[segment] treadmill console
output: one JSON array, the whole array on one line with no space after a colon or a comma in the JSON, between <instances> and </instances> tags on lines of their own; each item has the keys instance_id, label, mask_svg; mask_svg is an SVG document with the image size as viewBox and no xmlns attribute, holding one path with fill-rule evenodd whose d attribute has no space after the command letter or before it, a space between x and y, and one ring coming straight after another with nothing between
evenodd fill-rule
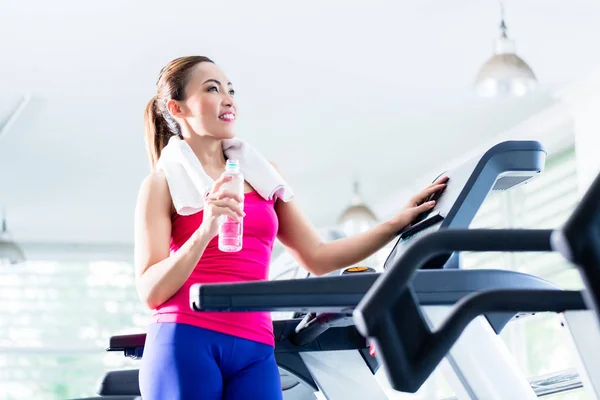
<instances>
[{"instance_id":1,"label":"treadmill console","mask_svg":"<svg viewBox=\"0 0 600 400\"><path fill-rule=\"evenodd\" d=\"M420 235L433 232L441 229L468 228L474 217L490 191L504 191L525 183L543 170L546 154L539 142L535 141L508 141L497 144L482 155L475 157L455 168L437 176L432 182L436 181L442 175L448 176L447 186L444 190L433 195L427 201L437 197L437 202L434 208L418 216L415 221L400 233L397 240L384 265L384 270L394 264L412 243L412 239ZM448 254L432 259L423 269L431 269L448 268L447 262L452 254Z\"/></svg>"}]
</instances>

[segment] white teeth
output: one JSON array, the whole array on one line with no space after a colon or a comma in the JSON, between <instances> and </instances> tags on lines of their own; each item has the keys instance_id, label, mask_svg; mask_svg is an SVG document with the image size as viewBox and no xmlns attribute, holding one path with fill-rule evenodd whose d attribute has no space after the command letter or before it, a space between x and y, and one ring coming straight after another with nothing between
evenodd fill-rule
<instances>
[{"instance_id":1,"label":"white teeth","mask_svg":"<svg viewBox=\"0 0 600 400\"><path fill-rule=\"evenodd\" d=\"M226 114L222 116L221 115L220 119L229 120L234 120L235 118L236 117L232 114Z\"/></svg>"}]
</instances>

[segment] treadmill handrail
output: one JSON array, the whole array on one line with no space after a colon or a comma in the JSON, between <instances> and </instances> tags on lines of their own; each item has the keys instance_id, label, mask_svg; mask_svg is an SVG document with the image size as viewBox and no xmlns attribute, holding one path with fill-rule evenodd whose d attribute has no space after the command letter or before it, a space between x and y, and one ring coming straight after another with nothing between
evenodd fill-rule
<instances>
[{"instance_id":1,"label":"treadmill handrail","mask_svg":"<svg viewBox=\"0 0 600 400\"><path fill-rule=\"evenodd\" d=\"M505 289L487 291L468 295L457 303L452 313L436 331L432 333L419 351L418 361L415 366L416 371L433 371L456 342L469 323L477 317L490 312L513 312L517 310L521 312L561 312L569 310L586 310L587 308L582 291L568 291L549 289Z\"/></svg>"},{"instance_id":2,"label":"treadmill handrail","mask_svg":"<svg viewBox=\"0 0 600 400\"><path fill-rule=\"evenodd\" d=\"M598 174L581 199L578 205L561 229L555 231L552 238L553 247L563 255L567 260L576 265L582 276L588 294L587 299L595 312L600 322L600 228L600 174Z\"/></svg>"},{"instance_id":3,"label":"treadmill handrail","mask_svg":"<svg viewBox=\"0 0 600 400\"><path fill-rule=\"evenodd\" d=\"M377 319L381 318L384 310L392 308L397 301L402 298L415 272L433 258L440 255L457 251L498 252L526 251L531 252L548 252L552 251L550 240L553 230L507 229L448 229L430 233L418 238L414 238L415 242L399 258L370 288L353 312L354 317L357 328L362 335L368 336L368 325L372 325Z\"/></svg>"},{"instance_id":4,"label":"treadmill handrail","mask_svg":"<svg viewBox=\"0 0 600 400\"><path fill-rule=\"evenodd\" d=\"M416 270L431 258L440 254L457 251L500 252L552 252L550 240L553 230L495 229L468 230L464 229L450 229L429 234L417 239L406 251L375 283L358 305L353 313L356 328L364 336L376 344L378 357L387 371L391 386L396 390L415 393L449 351L470 321L478 315L493 311L528 309L532 311L558 311L586 309L582 295L557 289L523 289L480 292L462 299L452 315L444 321L441 328L432 332L415 297L415 292L410 282Z\"/></svg>"},{"instance_id":5,"label":"treadmill handrail","mask_svg":"<svg viewBox=\"0 0 600 400\"><path fill-rule=\"evenodd\" d=\"M422 386L459 338L462 332L473 319L488 312L508 311L539 312L561 312L569 310L587 310L582 291L566 291L559 289L504 289L474 293L462 299L455 307L451 315L433 333L429 329L420 332L415 338L406 327L407 323L413 328L414 316L397 324L393 319L388 318L377 328L376 336L370 338L375 344L378 359L386 371L392 388L404 392L414 393ZM402 318L402 312L396 318Z\"/></svg>"}]
</instances>

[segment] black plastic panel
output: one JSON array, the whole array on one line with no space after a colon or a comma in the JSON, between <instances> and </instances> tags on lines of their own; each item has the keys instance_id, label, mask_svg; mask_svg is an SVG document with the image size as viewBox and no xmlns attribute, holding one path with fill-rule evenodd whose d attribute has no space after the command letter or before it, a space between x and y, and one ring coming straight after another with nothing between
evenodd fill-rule
<instances>
[{"instance_id":1,"label":"black plastic panel","mask_svg":"<svg viewBox=\"0 0 600 400\"><path fill-rule=\"evenodd\" d=\"M577 265L583 276L586 288L586 299L591 308L595 309L597 316L600 321L600 176L599 174L589 187L576 209L561 229L553 234L553 247L560 252L569 260Z\"/></svg>"},{"instance_id":2,"label":"black plastic panel","mask_svg":"<svg viewBox=\"0 0 600 400\"><path fill-rule=\"evenodd\" d=\"M414 393L419 389L453 345L469 322L478 315L497 313L533 312L575 310L585 309L581 293L563 291L547 281L527 275L517 278L520 274L514 275L508 271L496 271L496 276L490 274L480 284L487 286L462 298L449 318L434 333L427 327L419 305L422 300L417 291L417 276L435 275L440 271L416 271L432 257L450 251L518 251L541 252L551 251L549 230L443 230L421 238L374 284L353 312L357 329L365 336L376 343L378 358L386 370L391 385L395 390ZM451 289L461 292L477 281L476 274L473 279L467 279L461 284L453 283ZM514 287L494 287L496 280L502 281L507 277ZM435 282L430 293L437 293L446 282ZM473 271L448 270L447 273L462 274ZM481 270L479 278L486 277L486 270ZM426 284L421 290L427 292ZM423 282L432 283L431 278Z\"/></svg>"}]
</instances>

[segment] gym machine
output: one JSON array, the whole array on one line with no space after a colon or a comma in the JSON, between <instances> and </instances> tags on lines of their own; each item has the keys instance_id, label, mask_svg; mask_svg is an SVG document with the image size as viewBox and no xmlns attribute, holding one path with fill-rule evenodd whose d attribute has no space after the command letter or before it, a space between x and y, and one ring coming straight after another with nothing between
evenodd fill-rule
<instances>
[{"instance_id":1,"label":"gym machine","mask_svg":"<svg viewBox=\"0 0 600 400\"><path fill-rule=\"evenodd\" d=\"M195 284L190 292L190 306L197 311L290 311L306 313L305 317L273 322L276 342L275 355L281 371L285 399L314 397L313 392L320 392L321 396L330 399L368 398L373 399L393 398L374 377L381 359L387 376L391 376L380 341L361 325L365 320L378 320L373 316L384 314L361 308L353 313L355 307L366 304L363 299L365 293L379 293L383 281L395 283L389 275L401 270L397 262L422 247L420 243L438 231L449 237L459 230L467 228L490 191L504 191L526 182L544 169L545 153L540 144L533 141L511 141L498 144L481 155L444 174L450 177L447 188L436 196L437 204L433 210L420 216L411 226L399 234L398 240L386 262L384 273L357 273L333 277L229 284ZM403 321L421 321L419 325L404 325L407 336L418 343L421 335L427 335L428 324L442 321L454 306L462 304L477 293L511 293L515 291L545 293L545 300L535 304L546 311L583 310L585 305L579 292L567 292L539 278L511 271L483 270L462 270L458 268L457 249L444 248L407 274L405 289L396 290L388 303L392 305L400 292L402 300L410 295L415 304L402 303L406 308L393 307L393 315ZM535 396L533 389L519 374L497 335L511 318L532 305L527 300L538 296L523 295L523 304L514 299L503 306L488 309L477 321L477 326L470 325L447 357L445 352L438 351L443 364L443 372L459 398L518 398L527 399ZM110 372L106 374L99 395L139 395L136 370ZM127 357L142 358L145 334L112 337L108 351L123 351ZM421 386L414 379L404 386L398 386L392 375L389 385L410 392ZM376 343L377 357L370 356L368 348L371 340ZM295 397L299 387L309 390ZM424 321L421 309L426 310L428 321ZM477 387L477 381L484 381L483 388ZM425 380L430 372L419 375ZM481 362L477 365L472 364L478 357ZM494 362L496 368L484 367ZM514 392L525 397L511 397ZM354 320L359 320L359 332Z\"/></svg>"},{"instance_id":2,"label":"gym machine","mask_svg":"<svg viewBox=\"0 0 600 400\"><path fill-rule=\"evenodd\" d=\"M513 365L506 361L497 345L484 339L489 335L482 316L491 312L515 310L534 312L551 311L562 313L564 324L569 330L571 348L577 359L577 370L589 399L598 399L600 392L600 329L594 314L583 306L584 297L588 305L597 309L600 291L600 177L598 177L565 225L558 230L449 230L432 233L415 242L413 246L390 261L391 267L368 291L353 312L355 324L360 333L374 342L378 357L394 389L414 393L444 358L451 360L456 364L464 362L461 376L469 398L482 399L535 399L530 386L524 379L501 379ZM589 290L583 292L575 291L535 290L519 288L507 290L489 290L467 296L447 312L432 312L419 303L413 278L419 269L437 255L455 251L490 252L544 252L557 251L579 267Z\"/></svg>"}]
</instances>

